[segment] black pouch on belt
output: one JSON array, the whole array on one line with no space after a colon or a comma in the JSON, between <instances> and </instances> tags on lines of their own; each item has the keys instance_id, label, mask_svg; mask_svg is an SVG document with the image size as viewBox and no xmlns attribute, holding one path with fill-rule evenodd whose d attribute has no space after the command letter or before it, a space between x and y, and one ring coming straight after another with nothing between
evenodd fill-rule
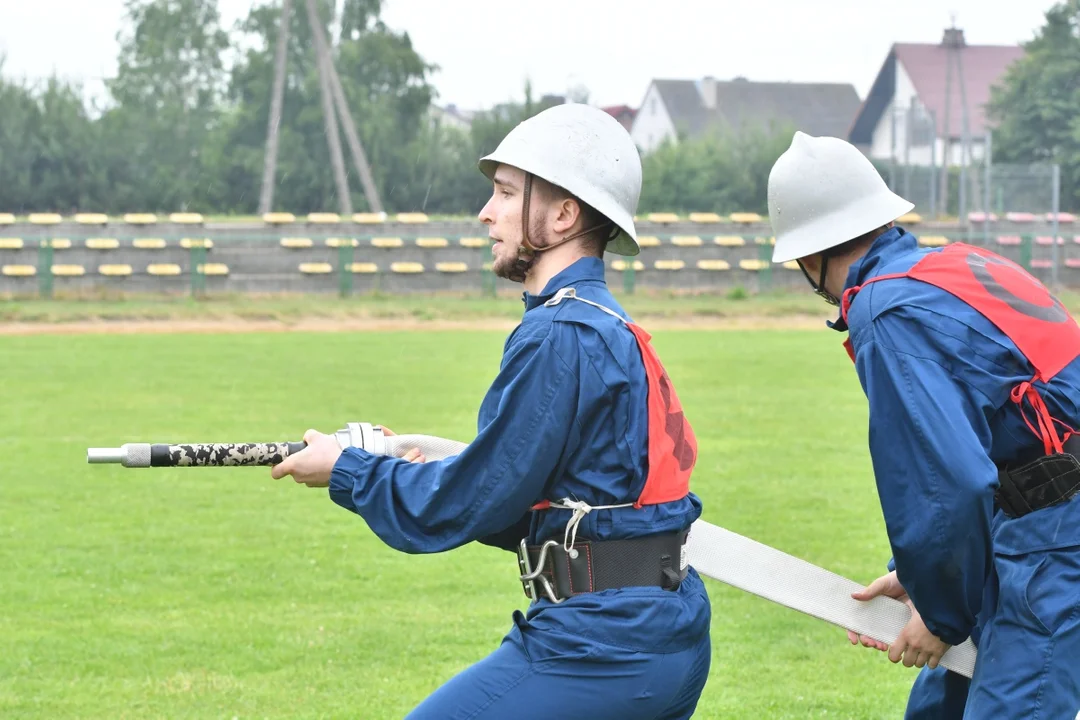
<instances>
[{"instance_id":1,"label":"black pouch on belt","mask_svg":"<svg viewBox=\"0 0 1080 720\"><path fill-rule=\"evenodd\" d=\"M675 591L687 575L683 560L689 530L620 540L576 542L568 554L562 542L553 539L541 545L521 545L518 551L521 579L526 595L535 601L543 597L559 602L572 596L614 588L653 586Z\"/></svg>"},{"instance_id":2,"label":"black pouch on belt","mask_svg":"<svg viewBox=\"0 0 1080 720\"><path fill-rule=\"evenodd\" d=\"M1080 436L1072 436L1064 444L1064 452L1050 455L1043 455L1016 467L999 467L999 481L1000 487L995 496L995 501L1005 514L1013 518L1021 517L1027 514L1068 500L1080 491Z\"/></svg>"}]
</instances>

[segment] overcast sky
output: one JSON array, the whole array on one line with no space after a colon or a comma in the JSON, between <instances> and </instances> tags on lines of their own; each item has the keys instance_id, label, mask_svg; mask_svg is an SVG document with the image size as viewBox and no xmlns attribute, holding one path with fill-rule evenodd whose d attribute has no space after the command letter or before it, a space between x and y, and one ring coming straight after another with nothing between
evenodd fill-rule
<instances>
[{"instance_id":1,"label":"overcast sky","mask_svg":"<svg viewBox=\"0 0 1080 720\"><path fill-rule=\"evenodd\" d=\"M954 13L970 44L1017 44L1032 37L1053 0L762 0L671 0L665 9L655 0L385 0L383 18L393 28L408 31L419 54L442 69L432 78L443 103L475 110L520 97L526 76L532 79L535 94L560 93L579 83L591 90L590 103L639 105L652 78L745 77L752 80L850 82L864 98L892 42L938 42ZM117 49L115 37L121 26L124 0L0 0L0 52L5 76L35 79L54 74L83 81L89 89L100 87L100 78L114 72ZM218 0L226 29L250 10L254 0Z\"/></svg>"}]
</instances>

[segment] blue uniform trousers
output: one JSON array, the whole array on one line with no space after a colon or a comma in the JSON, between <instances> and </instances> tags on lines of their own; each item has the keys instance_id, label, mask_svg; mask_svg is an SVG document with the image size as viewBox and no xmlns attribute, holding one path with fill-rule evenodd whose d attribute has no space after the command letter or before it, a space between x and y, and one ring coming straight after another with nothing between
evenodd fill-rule
<instances>
[{"instance_id":1,"label":"blue uniform trousers","mask_svg":"<svg viewBox=\"0 0 1080 720\"><path fill-rule=\"evenodd\" d=\"M1080 545L1019 554L996 553L994 578L988 589L978 641L977 669L971 681L941 668L934 670L924 669L913 687L905 718L909 720L981 719L1074 720L1080 716Z\"/></svg>"},{"instance_id":2,"label":"blue uniform trousers","mask_svg":"<svg viewBox=\"0 0 1080 720\"><path fill-rule=\"evenodd\" d=\"M514 625L494 653L453 677L411 712L405 720L548 720L556 718L588 718L592 720L678 720L692 717L708 677L711 661L711 642L707 627L693 641L663 652L648 652L620 647L588 637L587 625L575 632L533 627L520 611L513 612ZM691 574L684 583L693 592L701 592L701 579Z\"/></svg>"}]
</instances>

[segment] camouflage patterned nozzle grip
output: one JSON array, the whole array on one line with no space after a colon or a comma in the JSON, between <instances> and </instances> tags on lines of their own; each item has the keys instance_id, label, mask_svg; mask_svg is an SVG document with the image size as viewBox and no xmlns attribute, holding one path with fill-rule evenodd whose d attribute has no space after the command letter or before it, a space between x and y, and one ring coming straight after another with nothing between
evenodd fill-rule
<instances>
[{"instance_id":1,"label":"camouflage patterned nozzle grip","mask_svg":"<svg viewBox=\"0 0 1080 720\"><path fill-rule=\"evenodd\" d=\"M215 443L160 445L151 445L150 467L174 467L207 466L219 467L234 466L272 466L280 463L291 454L299 451L307 446L304 442L292 443Z\"/></svg>"},{"instance_id":2,"label":"camouflage patterned nozzle grip","mask_svg":"<svg viewBox=\"0 0 1080 720\"><path fill-rule=\"evenodd\" d=\"M119 448L92 448L88 450L88 463L115 463L131 468L164 467L213 467L272 466L280 463L291 454L298 452L306 447L305 442L281 442L277 443L209 443L173 444L128 443Z\"/></svg>"}]
</instances>

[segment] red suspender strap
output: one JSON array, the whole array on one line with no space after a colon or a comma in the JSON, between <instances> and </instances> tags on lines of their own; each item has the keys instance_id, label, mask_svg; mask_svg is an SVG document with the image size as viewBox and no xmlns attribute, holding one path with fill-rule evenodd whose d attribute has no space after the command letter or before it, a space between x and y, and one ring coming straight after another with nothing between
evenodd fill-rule
<instances>
[{"instance_id":1,"label":"red suspender strap","mask_svg":"<svg viewBox=\"0 0 1080 720\"><path fill-rule=\"evenodd\" d=\"M697 456L697 441L690 424L684 415L681 403L660 360L651 343L651 336L643 328L626 320L616 312L597 303L576 296L572 288L564 288L548 304L556 304L564 298L572 298L593 306L615 317L624 323L634 336L643 360L648 388L647 422L649 471L641 493L634 503L635 508L678 500L689 494L689 481ZM534 510L547 509L551 501L545 500L533 506Z\"/></svg>"}]
</instances>

